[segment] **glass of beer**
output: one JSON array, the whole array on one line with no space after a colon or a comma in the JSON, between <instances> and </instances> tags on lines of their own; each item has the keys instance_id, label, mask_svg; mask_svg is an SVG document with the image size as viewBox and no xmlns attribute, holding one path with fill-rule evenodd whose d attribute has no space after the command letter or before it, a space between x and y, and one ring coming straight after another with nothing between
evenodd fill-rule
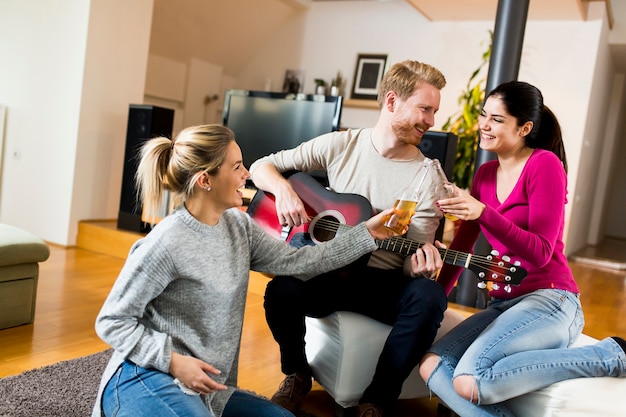
<instances>
[{"instance_id":1,"label":"glass of beer","mask_svg":"<svg viewBox=\"0 0 626 417\"><path fill-rule=\"evenodd\" d=\"M439 161L435 159L431 167L430 172L433 178L433 186L435 198L439 200L447 199L455 196L455 189L454 185L448 180L443 170ZM457 221L458 217L448 213L444 213L444 216L448 219L452 221Z\"/></svg>"},{"instance_id":2,"label":"glass of beer","mask_svg":"<svg viewBox=\"0 0 626 417\"><path fill-rule=\"evenodd\" d=\"M442 183L436 187L436 196L437 200L441 200L453 197L455 196L455 192L454 185L448 182L449 183ZM446 218L452 221L456 221L459 220L458 217L452 214L445 212L444 215Z\"/></svg>"},{"instance_id":3,"label":"glass of beer","mask_svg":"<svg viewBox=\"0 0 626 417\"><path fill-rule=\"evenodd\" d=\"M410 222L411 218L415 212L417 201L404 195L395 202L393 209L395 209L393 213L384 224L387 229L391 230L397 234L402 234L405 228Z\"/></svg>"},{"instance_id":4,"label":"glass of beer","mask_svg":"<svg viewBox=\"0 0 626 417\"><path fill-rule=\"evenodd\" d=\"M393 213L385 222L383 226L397 234L402 234L405 228L410 224L411 218L415 214L415 209L418 203L424 182L429 173L430 167L429 165L425 166L420 175L418 174L410 186L405 189L399 199L397 199L393 207Z\"/></svg>"}]
</instances>

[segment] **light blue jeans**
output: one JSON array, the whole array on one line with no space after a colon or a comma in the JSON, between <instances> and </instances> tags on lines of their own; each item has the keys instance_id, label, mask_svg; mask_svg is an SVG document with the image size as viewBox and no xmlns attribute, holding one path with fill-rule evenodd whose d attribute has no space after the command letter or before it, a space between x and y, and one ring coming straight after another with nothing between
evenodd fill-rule
<instances>
[{"instance_id":1,"label":"light blue jeans","mask_svg":"<svg viewBox=\"0 0 626 417\"><path fill-rule=\"evenodd\" d=\"M568 348L582 332L584 320L578 295L566 291L545 289L536 291L512 300L493 300L487 308L466 319L434 344L429 351L439 356L441 360L426 383L430 389L450 408L462 417L483 416L513 416L503 401L550 385L563 380L582 377L621 376L626 373L626 356L621 348L611 337L590 346ZM453 386L453 378L460 375L472 375L477 382L478 404L474 404L457 394Z\"/></svg>"},{"instance_id":2,"label":"light blue jeans","mask_svg":"<svg viewBox=\"0 0 626 417\"><path fill-rule=\"evenodd\" d=\"M103 414L108 417L136 417L140 416L161 417L214 417L213 413L204 403L200 395L186 395L174 382L174 378L170 375L154 369L149 369L138 366L126 360L118 369L107 385L102 396L102 406ZM295 417L291 412L267 400L246 392L237 390L233 393L226 405L222 417Z\"/></svg>"}]
</instances>

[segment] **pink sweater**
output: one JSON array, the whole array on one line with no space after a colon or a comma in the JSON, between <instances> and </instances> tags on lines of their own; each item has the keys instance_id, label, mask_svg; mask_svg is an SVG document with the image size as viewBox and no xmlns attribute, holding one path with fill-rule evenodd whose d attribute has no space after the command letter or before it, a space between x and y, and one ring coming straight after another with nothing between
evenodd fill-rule
<instances>
[{"instance_id":1,"label":"pink sweater","mask_svg":"<svg viewBox=\"0 0 626 417\"><path fill-rule=\"evenodd\" d=\"M496 194L496 174L499 164L498 160L486 162L478 170L473 181L471 194L487 206L478 220L462 222L449 249L472 253L474 243L481 231L491 246L498 251L500 257L507 255L514 261L518 261L529 272L518 287L513 286L510 293L505 292L502 285L499 290L491 290L490 295L497 298L510 299L540 289L561 289L576 293L579 291L564 253L563 233L564 223L564 207L567 202L567 177L562 164L555 154L549 151L536 149L527 161L519 179L511 193L503 203L499 201ZM441 271L438 281L449 294L463 269L446 264Z\"/></svg>"}]
</instances>

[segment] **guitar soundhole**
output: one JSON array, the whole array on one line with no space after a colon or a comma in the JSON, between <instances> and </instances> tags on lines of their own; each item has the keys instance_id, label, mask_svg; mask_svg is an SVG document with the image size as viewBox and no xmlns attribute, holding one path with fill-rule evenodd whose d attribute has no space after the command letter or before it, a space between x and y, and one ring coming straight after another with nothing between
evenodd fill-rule
<instances>
[{"instance_id":1,"label":"guitar soundhole","mask_svg":"<svg viewBox=\"0 0 626 417\"><path fill-rule=\"evenodd\" d=\"M345 219L342 214L335 210L325 210L313 218L309 226L309 232L313 241L317 243L324 242L333 239L336 235L340 223L341 224L345 224Z\"/></svg>"},{"instance_id":2,"label":"guitar soundhole","mask_svg":"<svg viewBox=\"0 0 626 417\"><path fill-rule=\"evenodd\" d=\"M314 229L312 235L312 240L319 242L324 242L330 240L334 238L336 234L338 226L340 222L335 218L331 216L326 216L319 218L317 226Z\"/></svg>"}]
</instances>

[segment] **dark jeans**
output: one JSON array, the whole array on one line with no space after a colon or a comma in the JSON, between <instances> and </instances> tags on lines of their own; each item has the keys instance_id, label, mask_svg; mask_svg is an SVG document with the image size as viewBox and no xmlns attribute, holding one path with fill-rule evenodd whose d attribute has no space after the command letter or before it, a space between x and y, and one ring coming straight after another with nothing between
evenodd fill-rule
<instances>
[{"instance_id":1,"label":"dark jeans","mask_svg":"<svg viewBox=\"0 0 626 417\"><path fill-rule=\"evenodd\" d=\"M318 276L307 281L302 281L292 277L279 276L270 281L266 289L264 306L269 327L280 347L282 372L288 375L297 372L307 372L309 368L304 348L305 316L322 317L336 311L350 311L360 313L393 326L379 358L373 379L361 399L361 403L372 402L384 408L390 408L398 398L405 380L431 345L442 320L447 303L443 288L435 282L424 278L413 279L405 277L401 270L384 270L359 266L351 269L349 275L342 271L336 271Z\"/></svg>"}]
</instances>

